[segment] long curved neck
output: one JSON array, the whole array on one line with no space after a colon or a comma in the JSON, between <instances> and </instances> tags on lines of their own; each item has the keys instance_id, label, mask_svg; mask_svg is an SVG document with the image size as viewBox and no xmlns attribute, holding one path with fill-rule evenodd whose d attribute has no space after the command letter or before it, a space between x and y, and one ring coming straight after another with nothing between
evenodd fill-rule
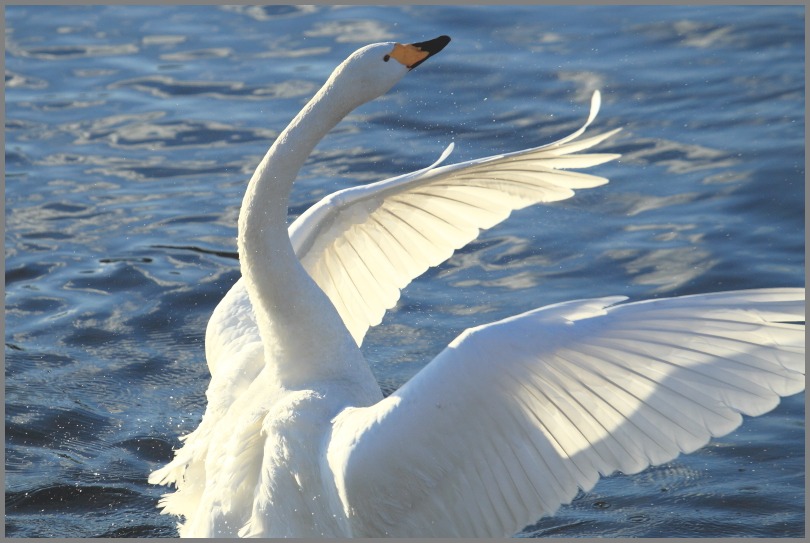
<instances>
[{"instance_id":1,"label":"long curved neck","mask_svg":"<svg viewBox=\"0 0 810 543\"><path fill-rule=\"evenodd\" d=\"M288 256L293 250L289 242L287 230L287 208L292 187L299 171L316 145L352 108L346 106L338 108L340 101L333 99L333 93L325 86L310 101L278 137L259 164L248 185L243 201L238 224L238 239L240 256L245 257L242 266L248 268L248 275L253 264L259 264L265 268L288 260L270 259L281 254ZM284 278L277 278L271 283L281 286Z\"/></svg>"},{"instance_id":2,"label":"long curved neck","mask_svg":"<svg viewBox=\"0 0 810 543\"><path fill-rule=\"evenodd\" d=\"M244 197L238 223L238 246L241 268L249 298L255 311L260 334L264 343L266 360L274 363L280 379L286 382L295 381L297 371L302 377L309 377L318 372L306 366L309 360L322 358L324 349L342 349L348 332L343 329L342 321L329 300L304 270L295 254L289 239L287 227L287 211L290 192L298 172L315 146L353 107L338 95L328 82L312 99L280 135L264 157L251 179ZM308 337L313 330L318 337Z\"/></svg>"}]
</instances>

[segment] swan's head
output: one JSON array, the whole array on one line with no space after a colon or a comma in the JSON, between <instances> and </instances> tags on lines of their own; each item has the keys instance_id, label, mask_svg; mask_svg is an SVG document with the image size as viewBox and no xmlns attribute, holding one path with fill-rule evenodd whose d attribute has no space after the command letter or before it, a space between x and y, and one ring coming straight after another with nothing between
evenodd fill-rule
<instances>
[{"instance_id":1,"label":"swan's head","mask_svg":"<svg viewBox=\"0 0 810 543\"><path fill-rule=\"evenodd\" d=\"M408 72L444 48L450 41L449 36L441 36L432 40L404 45L399 43L389 42L368 45L356 51L335 69L330 79L331 88L347 92L346 97L354 102L354 106L364 103L384 94L389 90Z\"/></svg>"}]
</instances>

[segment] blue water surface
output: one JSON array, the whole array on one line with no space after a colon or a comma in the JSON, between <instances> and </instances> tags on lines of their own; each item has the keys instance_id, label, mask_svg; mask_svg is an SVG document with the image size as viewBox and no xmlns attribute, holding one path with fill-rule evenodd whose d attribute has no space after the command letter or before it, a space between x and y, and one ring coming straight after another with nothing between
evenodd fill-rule
<instances>
[{"instance_id":1,"label":"blue water surface","mask_svg":"<svg viewBox=\"0 0 810 543\"><path fill-rule=\"evenodd\" d=\"M273 139L342 59L356 48L375 41L418 41L448 33L453 42L384 97L353 112L314 152L293 192L291 219L332 190L423 168L455 141L453 162L540 145L570 132L586 118L591 92L601 88L604 106L593 130L625 129L599 148L624 156L596 169L612 182L562 202L523 210L411 284L381 325L370 332L363 348L385 392L400 386L464 329L553 302L616 294L638 299L733 289L804 285L804 6L348 7L6 6L5 390L6 534L12 537L175 536L174 518L159 515L155 504L165 489L146 484L147 473L169 460L179 437L197 426L204 408L208 377L203 350L204 327L216 303L239 276L235 244L236 217L248 177ZM526 530L523 536L804 537L804 394L799 394L697 452L634 476L615 475Z\"/></svg>"}]
</instances>

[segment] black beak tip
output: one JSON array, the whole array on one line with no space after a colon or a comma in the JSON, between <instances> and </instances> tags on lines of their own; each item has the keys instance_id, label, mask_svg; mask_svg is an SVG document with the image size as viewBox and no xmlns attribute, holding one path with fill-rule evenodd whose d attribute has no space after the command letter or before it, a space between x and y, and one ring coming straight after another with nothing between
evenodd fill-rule
<instances>
[{"instance_id":1,"label":"black beak tip","mask_svg":"<svg viewBox=\"0 0 810 543\"><path fill-rule=\"evenodd\" d=\"M427 57L415 63L409 67L411 70L432 56L439 52L452 40L448 35L443 35L436 38L422 42L414 43L411 45L423 51L428 53Z\"/></svg>"},{"instance_id":2,"label":"black beak tip","mask_svg":"<svg viewBox=\"0 0 810 543\"><path fill-rule=\"evenodd\" d=\"M429 56L431 56L439 52L452 40L448 35L443 35L436 38L422 42L411 44L423 51L428 52Z\"/></svg>"}]
</instances>

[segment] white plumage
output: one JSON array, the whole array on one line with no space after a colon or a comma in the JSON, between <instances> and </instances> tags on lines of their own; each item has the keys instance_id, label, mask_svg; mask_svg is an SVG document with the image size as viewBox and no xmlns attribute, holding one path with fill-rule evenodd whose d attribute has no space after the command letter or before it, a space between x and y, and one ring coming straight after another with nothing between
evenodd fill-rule
<instances>
[{"instance_id":1,"label":"white plumage","mask_svg":"<svg viewBox=\"0 0 810 543\"><path fill-rule=\"evenodd\" d=\"M607 297L552 305L464 332L402 388L385 399L358 349L368 328L377 324L411 280L523 206L569 198L574 190L607 184L607 179L569 170L598 165L619 155L580 154L616 132L578 140L599 111L599 93L594 93L589 119L579 131L548 146L442 167L451 145L434 165L414 173L329 195L285 228L287 201L296 173L320 138L353 108L385 92L406 73L445 46L449 37L411 45L387 43L363 47L346 60L271 147L248 185L239 220L239 248L243 276L217 306L206 331L206 355L211 375L206 413L170 464L149 476L152 483L177 485L161 502L165 512L184 517L179 533L184 536L507 536L550 513L615 470L634 473L705 445L710 438L733 431L745 415L759 415L775 407L781 397L804 390L804 288L762 289L623 303L624 297Z\"/></svg>"}]
</instances>

